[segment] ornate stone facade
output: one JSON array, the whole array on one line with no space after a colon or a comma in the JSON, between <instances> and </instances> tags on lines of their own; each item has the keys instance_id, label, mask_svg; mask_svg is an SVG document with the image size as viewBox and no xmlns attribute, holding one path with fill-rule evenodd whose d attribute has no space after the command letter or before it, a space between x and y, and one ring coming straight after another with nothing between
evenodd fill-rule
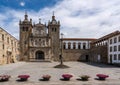
<instances>
[{"instance_id":1,"label":"ornate stone facade","mask_svg":"<svg viewBox=\"0 0 120 85\"><path fill-rule=\"evenodd\" d=\"M46 61L57 60L59 59L59 53L60 47L59 38L60 22L56 20L54 15L52 16L52 20L48 22L48 23L47 27L46 24L42 24L40 20L38 24L32 24L32 19L28 20L28 16L29 15L25 14L25 19L19 23L20 27L20 51L21 57L20 55L21 60L29 61L46 60Z\"/></svg>"}]
</instances>

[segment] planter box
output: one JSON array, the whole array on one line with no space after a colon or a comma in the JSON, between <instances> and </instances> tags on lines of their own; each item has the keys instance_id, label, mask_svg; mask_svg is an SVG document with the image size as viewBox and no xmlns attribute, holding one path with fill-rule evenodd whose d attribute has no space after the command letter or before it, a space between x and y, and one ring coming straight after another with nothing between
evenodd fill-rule
<instances>
[{"instance_id":1,"label":"planter box","mask_svg":"<svg viewBox=\"0 0 120 85\"><path fill-rule=\"evenodd\" d=\"M110 76L103 74L98 74L96 75L99 79L100 80L104 80Z\"/></svg>"},{"instance_id":2,"label":"planter box","mask_svg":"<svg viewBox=\"0 0 120 85\"><path fill-rule=\"evenodd\" d=\"M20 75L17 77L21 79L18 81L27 81L30 76L28 75Z\"/></svg>"}]
</instances>

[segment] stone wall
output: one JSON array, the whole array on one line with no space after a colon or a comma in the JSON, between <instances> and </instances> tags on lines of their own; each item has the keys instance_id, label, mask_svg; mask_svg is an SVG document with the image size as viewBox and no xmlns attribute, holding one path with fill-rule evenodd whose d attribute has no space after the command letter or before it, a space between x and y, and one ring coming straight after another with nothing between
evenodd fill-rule
<instances>
[{"instance_id":1,"label":"stone wall","mask_svg":"<svg viewBox=\"0 0 120 85\"><path fill-rule=\"evenodd\" d=\"M108 51L107 46L108 45L103 45L105 46L99 46L91 48L90 52L89 50L90 60L91 62L95 62L106 63L108 62L108 57L107 59L108 53L107 49Z\"/></svg>"},{"instance_id":2,"label":"stone wall","mask_svg":"<svg viewBox=\"0 0 120 85\"><path fill-rule=\"evenodd\" d=\"M63 60L66 61L78 61L82 59L83 54L87 52L89 50L85 50L81 49L83 50L77 49L64 49L63 52Z\"/></svg>"}]
</instances>

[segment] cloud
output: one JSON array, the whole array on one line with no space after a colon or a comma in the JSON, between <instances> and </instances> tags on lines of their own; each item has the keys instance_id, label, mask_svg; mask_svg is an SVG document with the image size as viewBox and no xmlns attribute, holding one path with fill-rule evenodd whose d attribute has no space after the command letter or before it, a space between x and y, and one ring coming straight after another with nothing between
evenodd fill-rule
<instances>
[{"instance_id":1,"label":"cloud","mask_svg":"<svg viewBox=\"0 0 120 85\"><path fill-rule=\"evenodd\" d=\"M57 20L60 20L61 24L61 29L60 31L65 34L64 37L85 38L98 38L112 32L116 30L120 30L120 26L119 22L120 16L120 9L119 11L120 5L120 0L98 0L100 1L96 0L64 0L60 1L51 7L47 7L47 5L45 8L41 9L38 11L37 12L32 9L28 11L29 18L33 18L33 22L37 23L39 22L39 18L41 18L42 23L48 22L48 20L50 20L52 15L52 11L55 11L55 15ZM24 10L20 10L8 9L10 8L6 9L5 8L6 12L4 13L0 13L0 22L2 27L6 29L10 33L16 37L18 38L19 36L19 22L20 18L22 21L24 17Z\"/></svg>"},{"instance_id":2,"label":"cloud","mask_svg":"<svg viewBox=\"0 0 120 85\"><path fill-rule=\"evenodd\" d=\"M25 6L25 2L20 2L20 6L23 6L21 7Z\"/></svg>"}]
</instances>

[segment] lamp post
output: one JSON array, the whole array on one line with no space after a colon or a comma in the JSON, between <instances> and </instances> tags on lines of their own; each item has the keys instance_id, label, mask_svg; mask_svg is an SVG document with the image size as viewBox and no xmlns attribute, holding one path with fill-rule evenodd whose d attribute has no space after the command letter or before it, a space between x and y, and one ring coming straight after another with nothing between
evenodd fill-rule
<instances>
[{"instance_id":1,"label":"lamp post","mask_svg":"<svg viewBox=\"0 0 120 85\"><path fill-rule=\"evenodd\" d=\"M61 51L60 60L61 64L60 62L61 66L63 63L63 35L65 34L61 33Z\"/></svg>"},{"instance_id":2,"label":"lamp post","mask_svg":"<svg viewBox=\"0 0 120 85\"><path fill-rule=\"evenodd\" d=\"M63 35L65 34L61 33L61 40L60 42L61 46L61 50L60 48L61 54L59 56L60 62L61 63L53 67L56 68L69 68L69 66L63 64Z\"/></svg>"}]
</instances>

